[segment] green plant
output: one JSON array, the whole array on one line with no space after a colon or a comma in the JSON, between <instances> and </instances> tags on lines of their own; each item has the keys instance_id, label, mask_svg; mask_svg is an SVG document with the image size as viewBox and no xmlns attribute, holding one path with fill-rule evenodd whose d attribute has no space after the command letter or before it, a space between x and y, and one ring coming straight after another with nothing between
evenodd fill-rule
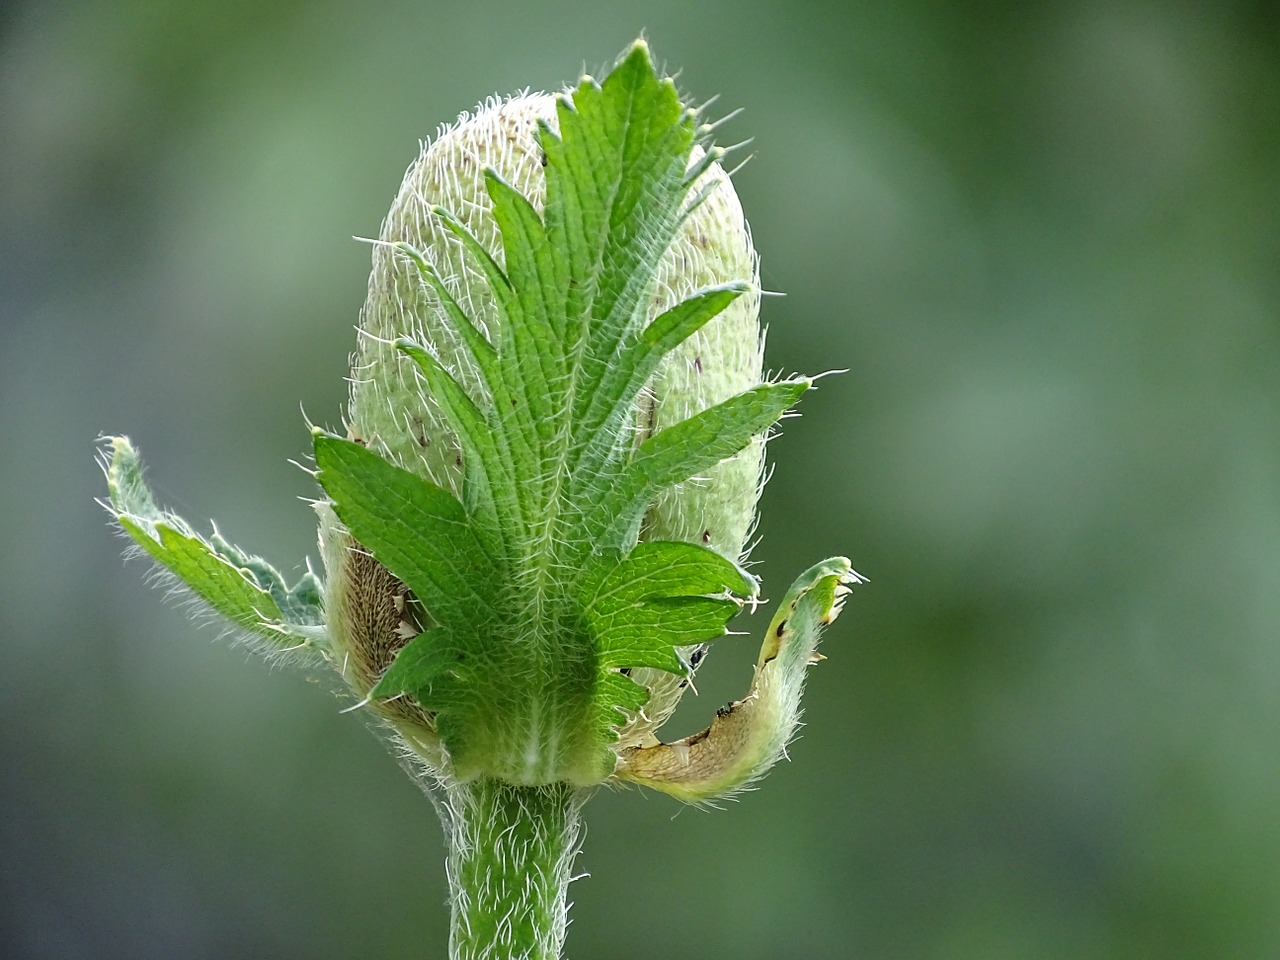
<instances>
[{"instance_id":1,"label":"green plant","mask_svg":"<svg viewBox=\"0 0 1280 960\"><path fill-rule=\"evenodd\" d=\"M111 513L138 546L269 655L336 669L366 711L379 720L434 798L445 824L453 905L451 956L458 958L557 958L565 934L565 891L579 840L579 810L594 788L603 783L639 783L695 803L734 792L768 771L796 730L802 684L821 630L858 577L840 557L806 571L783 599L767 633L747 697L721 710L705 732L665 745L654 732L671 714L705 650L758 587L739 562L756 513L766 433L813 383L807 377L762 383L755 254L711 131L653 68L644 42L635 43L601 84L587 77L569 94L495 101L440 135L410 169L378 242L353 370L347 437L313 431L324 580L309 573L290 587L269 564L157 507L143 481L139 458L127 438L111 438L105 452Z\"/></svg>"}]
</instances>

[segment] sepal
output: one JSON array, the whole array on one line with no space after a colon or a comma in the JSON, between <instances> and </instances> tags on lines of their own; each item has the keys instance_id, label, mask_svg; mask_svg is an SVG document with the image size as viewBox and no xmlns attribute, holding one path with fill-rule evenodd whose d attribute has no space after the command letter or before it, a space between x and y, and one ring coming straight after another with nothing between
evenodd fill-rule
<instances>
[{"instance_id":1,"label":"sepal","mask_svg":"<svg viewBox=\"0 0 1280 960\"><path fill-rule=\"evenodd\" d=\"M158 507L144 479L141 458L127 437L104 438L100 458L107 477L109 497L104 504L120 526L146 554L213 611L256 638L263 653L272 654L314 652L325 637L320 582L310 570L291 587L271 564L230 544L217 532L207 539L199 535L185 519Z\"/></svg>"},{"instance_id":2,"label":"sepal","mask_svg":"<svg viewBox=\"0 0 1280 960\"><path fill-rule=\"evenodd\" d=\"M784 754L799 725L801 695L808 666L823 659L815 650L823 629L835 619L853 586L864 581L843 557L820 562L800 577L784 597L771 623L759 655L750 690L744 698L720 709L708 729L672 743L659 743L627 749L621 753L617 776L620 780L648 786L689 802L702 802L738 792L763 776Z\"/></svg>"}]
</instances>

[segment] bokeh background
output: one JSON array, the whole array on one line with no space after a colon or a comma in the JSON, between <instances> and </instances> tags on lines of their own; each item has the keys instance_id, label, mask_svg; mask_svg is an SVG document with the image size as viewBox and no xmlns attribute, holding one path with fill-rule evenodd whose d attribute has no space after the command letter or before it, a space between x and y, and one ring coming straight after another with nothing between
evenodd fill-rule
<instances>
[{"instance_id":1,"label":"bokeh background","mask_svg":"<svg viewBox=\"0 0 1280 960\"><path fill-rule=\"evenodd\" d=\"M745 110L724 139L754 138L755 157L736 178L776 298L766 301L770 367L783 372L836 369L771 449L778 468L764 499L760 572L774 597L813 559L846 552L872 581L848 606L809 685L806 735L760 791L716 814L687 810L661 796L605 792L592 804L568 954L580 958L1255 958L1280 956L1280 22L1267 2L834 0L496 3L56 0L5 4L0 26L0 954L7 959L443 957L446 922L441 836L430 807L362 725L299 675L269 671L162 603L107 530L91 448L100 431L128 432L144 451L163 499L294 571L314 548L308 477L287 461L309 446L302 414L336 424L370 252L349 237L373 235L420 138L493 91L554 87L608 63L641 28L689 94ZM677 719L688 733L746 685L754 640L725 643L700 676L701 699Z\"/></svg>"}]
</instances>

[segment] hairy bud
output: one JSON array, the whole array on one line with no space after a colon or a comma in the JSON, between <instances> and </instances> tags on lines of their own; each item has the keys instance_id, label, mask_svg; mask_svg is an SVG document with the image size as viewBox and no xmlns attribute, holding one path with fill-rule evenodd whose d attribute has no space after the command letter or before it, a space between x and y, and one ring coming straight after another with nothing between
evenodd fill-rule
<instances>
[{"instance_id":1,"label":"hairy bud","mask_svg":"<svg viewBox=\"0 0 1280 960\"><path fill-rule=\"evenodd\" d=\"M495 99L441 131L410 168L374 246L372 274L352 366L346 437L312 428L324 582L309 569L292 585L268 562L214 534L206 538L151 496L137 452L126 437L103 438L109 511L140 552L269 657L335 669L370 715L387 726L412 775L431 787L448 836L452 915L450 956L458 960L559 956L567 921L566 891L581 836L580 808L595 786L607 781L647 786L694 804L730 794L758 780L781 758L798 728L803 687L822 635L860 578L842 556L816 563L785 593L766 631L747 694L717 711L708 729L670 743L657 738L706 651L759 586L741 566L760 491L765 435L814 383L804 376L763 383L756 254L719 150L640 40L631 45L602 82L586 77L566 94Z\"/></svg>"},{"instance_id":2,"label":"hairy bud","mask_svg":"<svg viewBox=\"0 0 1280 960\"><path fill-rule=\"evenodd\" d=\"M414 262L394 245L406 242L438 271L453 298L492 342L501 340L499 313L489 284L457 235L432 210L448 209L501 263L502 243L482 173L489 167L541 210L545 196L544 157L538 141L539 121L556 127L556 96L526 93L509 99L493 98L454 125L442 128L409 168L375 245L371 278L352 365L348 435L397 464L457 494L463 479L463 449L414 363L395 344L403 336L426 345L471 395L482 393L478 370L438 299ZM713 163L693 186L687 204L693 206L659 264L648 313L650 321L700 290L731 281L745 281L751 288L665 358L633 411L636 442L758 384L762 375L762 341L759 325L758 261L737 195L721 165ZM341 613L339 643L351 649L354 683L367 691L418 626L402 585L367 555L355 549L330 514L321 528L329 570L329 609ZM640 539L681 540L707 546L736 561L743 556L752 531L761 482L765 438L757 437L741 452L661 494L643 519ZM638 667L632 677L651 691L648 703L621 731L620 746L639 744L672 712L686 683L670 672ZM683 648L683 656L697 666L701 646Z\"/></svg>"}]
</instances>

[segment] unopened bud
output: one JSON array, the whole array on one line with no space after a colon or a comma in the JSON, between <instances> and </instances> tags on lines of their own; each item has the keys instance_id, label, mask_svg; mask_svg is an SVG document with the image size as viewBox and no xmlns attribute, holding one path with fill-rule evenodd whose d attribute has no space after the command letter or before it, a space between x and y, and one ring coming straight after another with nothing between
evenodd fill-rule
<instances>
[{"instance_id":1,"label":"unopened bud","mask_svg":"<svg viewBox=\"0 0 1280 960\"><path fill-rule=\"evenodd\" d=\"M501 341L499 311L489 284L463 243L432 209L447 209L501 263L502 243L483 175L489 167L541 210L545 196L544 158L538 139L539 121L556 126L556 96L527 93L510 99L493 99L438 133L408 170L374 248L372 273L352 363L348 434L398 465L458 494L464 477L463 450L413 362L395 345L404 336L427 346L470 395L483 395L481 379L467 348L416 264L394 245L408 243L438 272L452 297L492 343ZM751 289L666 357L637 404L634 415L637 442L760 383L762 371L757 258L739 201L724 169L713 163L691 189L686 203L697 201L659 263L648 312L649 321L702 289L732 281L746 281ZM321 525L329 571L329 606L335 642L351 650L351 681L367 692L431 611L415 613L402 585L370 556L356 550L330 513ZM735 561L742 557L753 527L762 474L764 438L758 437L739 453L690 480L662 492L641 525L640 539L681 540L707 546ZM639 667L631 677L650 690L649 703L622 728L620 746L636 745L671 713L686 683L671 673ZM696 665L701 653L687 647L683 654Z\"/></svg>"}]
</instances>

